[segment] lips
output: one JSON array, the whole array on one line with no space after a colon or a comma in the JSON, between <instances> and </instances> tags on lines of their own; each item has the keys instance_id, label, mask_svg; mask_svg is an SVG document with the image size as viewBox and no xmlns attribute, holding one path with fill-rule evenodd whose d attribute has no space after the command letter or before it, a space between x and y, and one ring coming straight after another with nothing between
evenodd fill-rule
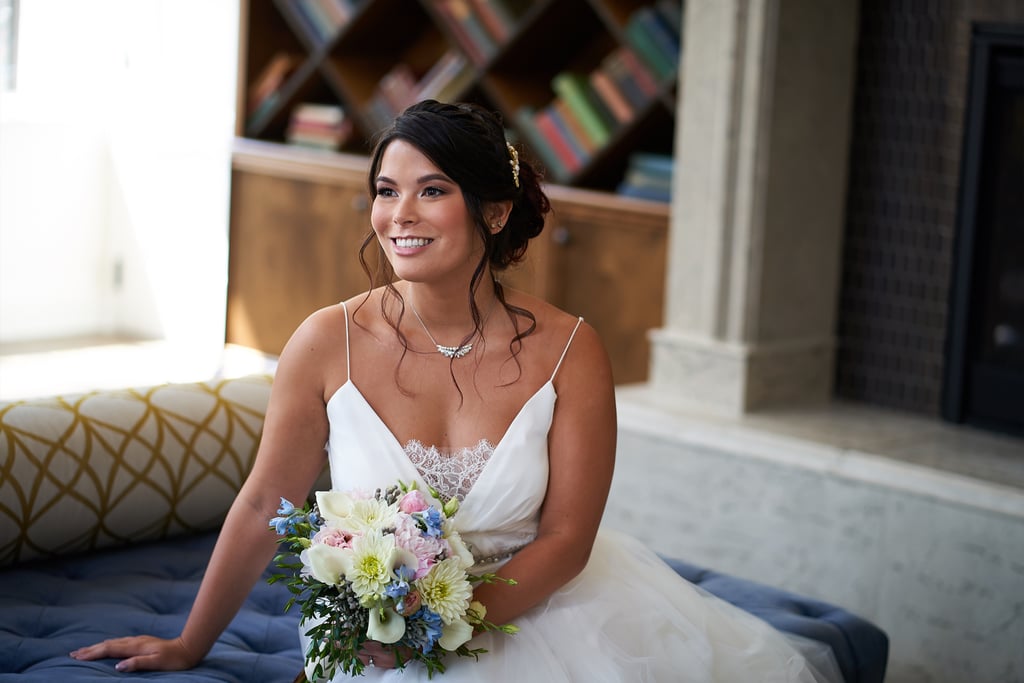
<instances>
[{"instance_id":1,"label":"lips","mask_svg":"<svg viewBox=\"0 0 1024 683\"><path fill-rule=\"evenodd\" d=\"M392 239L397 248L414 248L423 247L433 242L432 239L412 237L401 237Z\"/></svg>"}]
</instances>

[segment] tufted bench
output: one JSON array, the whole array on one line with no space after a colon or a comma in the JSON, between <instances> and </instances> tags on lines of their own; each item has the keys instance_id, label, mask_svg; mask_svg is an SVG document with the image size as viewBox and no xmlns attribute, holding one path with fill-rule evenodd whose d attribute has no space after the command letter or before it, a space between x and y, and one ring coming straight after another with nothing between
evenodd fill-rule
<instances>
[{"instance_id":1,"label":"tufted bench","mask_svg":"<svg viewBox=\"0 0 1024 683\"><path fill-rule=\"evenodd\" d=\"M0 404L0 681L99 681L122 677L111 661L79 662L67 657L70 650L105 638L132 634L177 635L184 623L225 513L254 459L272 379L267 375L117 391ZM887 659L888 639L877 627L839 607L669 559L669 564L685 578L782 629L829 644L848 683L882 683ZM296 611L282 612L289 595L285 586L259 582L236 617L200 666L187 672L132 674L136 678L170 681L290 682L301 668Z\"/></svg>"}]
</instances>

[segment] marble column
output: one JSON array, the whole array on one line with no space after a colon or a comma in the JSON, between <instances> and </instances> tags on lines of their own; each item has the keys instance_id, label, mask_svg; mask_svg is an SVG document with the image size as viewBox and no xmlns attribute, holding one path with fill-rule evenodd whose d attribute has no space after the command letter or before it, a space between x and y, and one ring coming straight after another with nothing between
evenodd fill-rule
<instances>
[{"instance_id":1,"label":"marble column","mask_svg":"<svg viewBox=\"0 0 1024 683\"><path fill-rule=\"evenodd\" d=\"M652 331L651 390L669 402L704 411L734 415L754 410L828 400L832 387L836 312L859 7L854 0L686 0L679 98L673 207L669 245L665 327Z\"/></svg>"}]
</instances>

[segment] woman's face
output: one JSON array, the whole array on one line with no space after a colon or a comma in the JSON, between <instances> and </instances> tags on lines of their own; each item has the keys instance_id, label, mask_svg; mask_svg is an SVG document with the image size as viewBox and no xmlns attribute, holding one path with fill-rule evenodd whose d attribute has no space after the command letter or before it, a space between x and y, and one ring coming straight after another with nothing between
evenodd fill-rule
<instances>
[{"instance_id":1,"label":"woman's face","mask_svg":"<svg viewBox=\"0 0 1024 683\"><path fill-rule=\"evenodd\" d=\"M397 138L388 145L382 155L378 174L375 180L376 194L372 205L371 222L377 237L398 278L413 282L438 282L448 278L457 278L460 283L468 281L483 253L483 243L470 215L460 188L411 143Z\"/></svg>"}]
</instances>

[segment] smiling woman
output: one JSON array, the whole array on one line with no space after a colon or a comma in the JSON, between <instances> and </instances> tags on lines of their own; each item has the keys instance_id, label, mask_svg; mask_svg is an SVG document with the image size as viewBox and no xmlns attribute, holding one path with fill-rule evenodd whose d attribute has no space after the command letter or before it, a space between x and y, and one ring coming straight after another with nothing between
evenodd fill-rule
<instances>
[{"instance_id":1,"label":"smiling woman","mask_svg":"<svg viewBox=\"0 0 1024 683\"><path fill-rule=\"evenodd\" d=\"M281 354L256 462L227 519L187 624L177 639L124 638L81 648L72 655L80 660L119 656L121 670L192 667L204 657L275 550L275 536L266 528L281 499L304 500L327 456L334 491L352 491L376 500L393 482L413 482L439 505L457 501L458 515L452 522L468 551L457 571L505 579L475 584L471 596L492 624L514 624L519 632L486 631L465 644L488 655L446 661L446 682L528 680L556 683L584 680L669 681L685 670L698 680L841 681L827 645L790 641L766 623L695 588L634 538L599 529L613 472L617 431L612 371L604 347L593 327L547 302L502 285L499 274L522 258L530 240L540 234L549 205L533 165L510 150L499 118L478 106L427 101L411 106L380 134L369 169L372 233L363 245L363 261L382 263L381 286L312 314L296 331ZM338 641L355 642L346 668L326 677L337 683L364 666L378 680L426 681L434 670L408 658L410 647L425 653L446 643L422 633L390 643L393 605L362 596L360 605L380 611L365 629L345 630L343 615L317 612L314 627L304 629L307 674L318 670L321 656ZM456 613L444 605L447 582L418 584L422 605L448 626ZM370 567L375 587L384 593L415 568L389 558ZM338 571L339 591L364 585L367 567L352 561ZM427 564L451 560L436 552L425 558ZM369 531L351 547L365 545Z\"/></svg>"}]
</instances>

